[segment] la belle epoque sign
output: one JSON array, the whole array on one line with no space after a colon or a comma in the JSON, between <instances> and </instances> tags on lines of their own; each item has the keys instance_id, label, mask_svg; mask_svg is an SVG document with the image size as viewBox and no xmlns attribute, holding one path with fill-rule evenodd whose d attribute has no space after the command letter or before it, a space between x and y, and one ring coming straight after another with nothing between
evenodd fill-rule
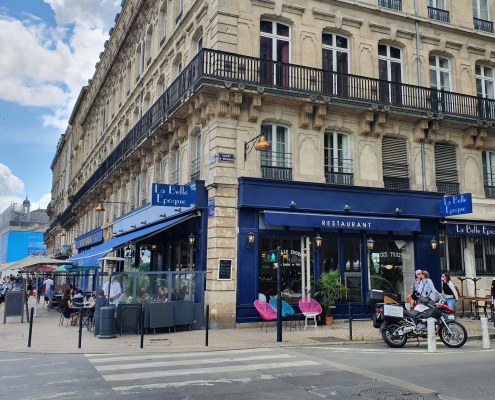
<instances>
[{"instance_id":1,"label":"la belle epoque sign","mask_svg":"<svg viewBox=\"0 0 495 400\"><path fill-rule=\"evenodd\" d=\"M192 207L196 201L196 190L195 186L185 185L175 185L154 183L152 186L152 205L157 206L168 206L184 208Z\"/></svg>"},{"instance_id":2,"label":"la belle epoque sign","mask_svg":"<svg viewBox=\"0 0 495 400\"><path fill-rule=\"evenodd\" d=\"M446 224L446 234L454 234L470 236L495 236L495 225L475 224L456 223L454 224L448 223L450 224Z\"/></svg>"}]
</instances>

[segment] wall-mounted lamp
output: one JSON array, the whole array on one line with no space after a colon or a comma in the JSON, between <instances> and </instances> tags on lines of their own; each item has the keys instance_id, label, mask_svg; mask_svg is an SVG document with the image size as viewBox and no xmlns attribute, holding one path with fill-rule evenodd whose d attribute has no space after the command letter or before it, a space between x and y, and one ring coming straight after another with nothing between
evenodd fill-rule
<instances>
[{"instance_id":1,"label":"wall-mounted lamp","mask_svg":"<svg viewBox=\"0 0 495 400\"><path fill-rule=\"evenodd\" d=\"M438 245L438 241L434 238L433 237L430 241L431 250L436 250Z\"/></svg>"},{"instance_id":2,"label":"wall-mounted lamp","mask_svg":"<svg viewBox=\"0 0 495 400\"><path fill-rule=\"evenodd\" d=\"M255 238L255 233L251 231L248 234L248 249L251 249L254 244Z\"/></svg>"},{"instance_id":3,"label":"wall-mounted lamp","mask_svg":"<svg viewBox=\"0 0 495 400\"><path fill-rule=\"evenodd\" d=\"M109 204L128 204L127 202L111 201L99 201L95 209L96 212L104 212L105 210L104 203Z\"/></svg>"},{"instance_id":4,"label":"wall-mounted lamp","mask_svg":"<svg viewBox=\"0 0 495 400\"><path fill-rule=\"evenodd\" d=\"M124 257L129 258L131 257L132 251L130 245L128 245L125 249L124 253Z\"/></svg>"},{"instance_id":5,"label":"wall-mounted lamp","mask_svg":"<svg viewBox=\"0 0 495 400\"><path fill-rule=\"evenodd\" d=\"M347 203L344 207L344 212L348 213L349 212L352 210L351 205L350 207Z\"/></svg>"},{"instance_id":6,"label":"wall-mounted lamp","mask_svg":"<svg viewBox=\"0 0 495 400\"><path fill-rule=\"evenodd\" d=\"M295 201L291 201L289 205L291 209L292 208L294 208L298 205L297 204Z\"/></svg>"},{"instance_id":7,"label":"wall-mounted lamp","mask_svg":"<svg viewBox=\"0 0 495 400\"><path fill-rule=\"evenodd\" d=\"M397 216L398 215L402 213L403 211L403 210L397 207L394 212Z\"/></svg>"},{"instance_id":8,"label":"wall-mounted lamp","mask_svg":"<svg viewBox=\"0 0 495 400\"><path fill-rule=\"evenodd\" d=\"M190 247L194 247L196 237L192 232L188 237L188 242Z\"/></svg>"},{"instance_id":9,"label":"wall-mounted lamp","mask_svg":"<svg viewBox=\"0 0 495 400\"><path fill-rule=\"evenodd\" d=\"M315 243L317 248L319 249L321 247L323 238L319 235L321 234L317 234L317 236L315 238Z\"/></svg>"},{"instance_id":10,"label":"wall-mounted lamp","mask_svg":"<svg viewBox=\"0 0 495 400\"><path fill-rule=\"evenodd\" d=\"M244 142L244 159L246 162L247 156L252 150L254 146L255 151L267 151L271 150L271 146L269 142L268 142L263 134L259 134L254 138L247 142ZM258 143L256 141L259 139Z\"/></svg>"},{"instance_id":11,"label":"wall-mounted lamp","mask_svg":"<svg viewBox=\"0 0 495 400\"><path fill-rule=\"evenodd\" d=\"M156 251L158 247L156 244L153 244L151 247L152 251Z\"/></svg>"},{"instance_id":12,"label":"wall-mounted lamp","mask_svg":"<svg viewBox=\"0 0 495 400\"><path fill-rule=\"evenodd\" d=\"M388 264L384 266L385 269L390 270L394 268L394 266L390 264Z\"/></svg>"},{"instance_id":13,"label":"wall-mounted lamp","mask_svg":"<svg viewBox=\"0 0 495 400\"><path fill-rule=\"evenodd\" d=\"M373 250L375 242L371 237L367 240L367 247L369 251Z\"/></svg>"},{"instance_id":14,"label":"wall-mounted lamp","mask_svg":"<svg viewBox=\"0 0 495 400\"><path fill-rule=\"evenodd\" d=\"M141 247L140 250L141 257L143 257L145 255L146 247Z\"/></svg>"}]
</instances>

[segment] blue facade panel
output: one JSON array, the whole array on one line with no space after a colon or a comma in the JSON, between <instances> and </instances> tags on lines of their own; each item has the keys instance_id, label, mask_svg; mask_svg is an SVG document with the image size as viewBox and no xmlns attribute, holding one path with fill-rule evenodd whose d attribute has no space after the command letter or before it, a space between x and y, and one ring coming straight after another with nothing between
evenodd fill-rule
<instances>
[{"instance_id":1,"label":"blue facade panel","mask_svg":"<svg viewBox=\"0 0 495 400\"><path fill-rule=\"evenodd\" d=\"M31 255L46 255L47 250L44 244L42 232L30 232L10 231L2 235L2 257L7 263L17 261Z\"/></svg>"}]
</instances>

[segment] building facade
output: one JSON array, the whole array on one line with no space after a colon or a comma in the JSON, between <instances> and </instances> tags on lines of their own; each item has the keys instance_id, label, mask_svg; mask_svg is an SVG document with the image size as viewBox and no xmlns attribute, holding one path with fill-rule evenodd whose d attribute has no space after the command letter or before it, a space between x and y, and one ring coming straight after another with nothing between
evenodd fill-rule
<instances>
[{"instance_id":1,"label":"building facade","mask_svg":"<svg viewBox=\"0 0 495 400\"><path fill-rule=\"evenodd\" d=\"M219 0L126 0L118 14L92 78L82 90L53 160L53 198L49 208L51 225L44 235L48 248L56 247L61 232L81 255L86 248L118 238L110 250L118 252L131 245L149 250L152 270L191 268L206 272L206 298L215 326L230 326L237 322L257 321L253 300L275 294L275 267L266 257L269 251L281 246L284 295L291 303L314 290L312 281L322 272L338 268L348 290L336 313L345 316L346 302L365 303L371 286L406 297L417 267L429 270L438 288L442 271L457 277L483 277L476 288L488 288L495 270L494 255L495 142L492 125L495 119L493 24L494 4L488 0L364 0L358 3L345 1ZM155 184L196 193L194 202L184 208L154 203ZM439 213L443 195L472 194L472 213L451 217ZM256 151L261 136L271 144L270 151ZM463 282L465 293L474 294L474 280ZM197 240L193 250L187 247L191 232Z\"/></svg>"}]
</instances>

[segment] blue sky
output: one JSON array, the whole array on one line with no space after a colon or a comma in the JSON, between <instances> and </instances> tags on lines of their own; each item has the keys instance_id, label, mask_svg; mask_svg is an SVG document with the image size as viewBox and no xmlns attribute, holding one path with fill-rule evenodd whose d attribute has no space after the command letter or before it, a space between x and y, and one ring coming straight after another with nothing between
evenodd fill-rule
<instances>
[{"instance_id":1,"label":"blue sky","mask_svg":"<svg viewBox=\"0 0 495 400\"><path fill-rule=\"evenodd\" d=\"M20 203L27 196L32 204L32 209L45 208L50 200L52 177L50 167L60 135L65 132L70 114L81 89L93 75L94 67L110 29L114 24L115 14L120 11L121 0L0 0L0 214L13 202Z\"/></svg>"}]
</instances>

